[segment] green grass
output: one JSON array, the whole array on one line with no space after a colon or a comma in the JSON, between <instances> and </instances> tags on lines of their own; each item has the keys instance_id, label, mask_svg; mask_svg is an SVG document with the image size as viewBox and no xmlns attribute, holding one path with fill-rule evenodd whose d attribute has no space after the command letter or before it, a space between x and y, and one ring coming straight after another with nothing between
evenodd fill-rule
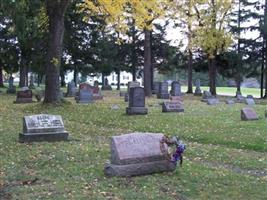
<instances>
[{"instance_id":1,"label":"green grass","mask_svg":"<svg viewBox=\"0 0 267 200\"><path fill-rule=\"evenodd\" d=\"M267 123L264 116L266 102L262 100L255 108L260 117L258 121L245 122L240 120L240 109L246 105L238 104L229 106L222 103L217 106L208 106L200 101L200 97L188 95L184 97L185 113L161 113L161 107L155 106L162 101L151 97L146 103L150 113L145 116L126 116L125 111L126 105L116 92L104 92L105 99L90 105L77 105L72 98L67 98L71 102L60 106L45 106L40 103L24 104L12 104L15 99L15 95L0 94L0 199L117 199L266 199L267 193L267 132ZM181 137L187 145L183 166L172 173L152 174L154 175L126 178L108 178L104 176L103 169L105 162L109 160L110 154L109 144L111 135L129 133L134 131L155 132L160 132L170 136L177 135ZM22 116L41 113L56 114L62 115L66 128L70 134L70 142L18 144L18 135L22 130ZM110 110L112 103L120 106L120 110Z\"/></svg>"}]
</instances>

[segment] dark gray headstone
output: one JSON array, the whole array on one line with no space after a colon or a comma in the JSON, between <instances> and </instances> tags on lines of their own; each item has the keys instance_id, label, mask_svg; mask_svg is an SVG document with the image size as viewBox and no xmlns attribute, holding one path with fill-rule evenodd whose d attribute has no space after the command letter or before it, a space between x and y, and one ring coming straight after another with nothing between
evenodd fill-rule
<instances>
[{"instance_id":1,"label":"dark gray headstone","mask_svg":"<svg viewBox=\"0 0 267 200\"><path fill-rule=\"evenodd\" d=\"M152 93L154 94L158 94L159 93L160 83L161 82L154 82L153 84L153 88Z\"/></svg>"},{"instance_id":2,"label":"dark gray headstone","mask_svg":"<svg viewBox=\"0 0 267 200\"><path fill-rule=\"evenodd\" d=\"M247 107L245 109L244 107L241 111L241 120L245 121L252 120L258 120L258 118L257 114L254 110L254 109Z\"/></svg>"},{"instance_id":3,"label":"dark gray headstone","mask_svg":"<svg viewBox=\"0 0 267 200\"><path fill-rule=\"evenodd\" d=\"M46 141L54 141L67 140L68 138L68 133L65 131L63 121L61 116L59 115L51 115L39 114L41 115L24 116L23 121L23 133L19 134L19 141L22 142Z\"/></svg>"},{"instance_id":4,"label":"dark gray headstone","mask_svg":"<svg viewBox=\"0 0 267 200\"><path fill-rule=\"evenodd\" d=\"M181 84L177 81L173 81L171 85L171 91L170 92L171 96L181 96L182 95L181 90Z\"/></svg>"},{"instance_id":5,"label":"dark gray headstone","mask_svg":"<svg viewBox=\"0 0 267 200\"><path fill-rule=\"evenodd\" d=\"M13 103L32 103L32 95L33 97L32 91L28 89L29 90L18 91L17 94L16 101Z\"/></svg>"},{"instance_id":6,"label":"dark gray headstone","mask_svg":"<svg viewBox=\"0 0 267 200\"><path fill-rule=\"evenodd\" d=\"M127 88L127 92L129 93L130 92L130 88L136 87L140 87L140 83L137 81L130 81L129 83L128 81Z\"/></svg>"},{"instance_id":7,"label":"dark gray headstone","mask_svg":"<svg viewBox=\"0 0 267 200\"><path fill-rule=\"evenodd\" d=\"M207 105L215 105L219 104L219 99L215 98L208 98L206 102L207 102Z\"/></svg>"},{"instance_id":8,"label":"dark gray headstone","mask_svg":"<svg viewBox=\"0 0 267 200\"><path fill-rule=\"evenodd\" d=\"M184 110L183 103L179 101L165 101L167 102L163 102L162 108L162 112L184 112Z\"/></svg>"},{"instance_id":9,"label":"dark gray headstone","mask_svg":"<svg viewBox=\"0 0 267 200\"><path fill-rule=\"evenodd\" d=\"M161 82L159 86L159 93L157 94L157 98L160 99L169 99L169 95L170 97L168 90L168 83L166 82Z\"/></svg>"},{"instance_id":10,"label":"dark gray headstone","mask_svg":"<svg viewBox=\"0 0 267 200\"><path fill-rule=\"evenodd\" d=\"M160 144L164 136L163 134L147 133L132 133L128 134L119 136L113 136L111 143L111 163L105 165L104 173L108 176L131 176L142 175L161 172L167 171L171 171L175 170L175 163L171 162L168 156L168 148L166 144Z\"/></svg>"},{"instance_id":11,"label":"dark gray headstone","mask_svg":"<svg viewBox=\"0 0 267 200\"><path fill-rule=\"evenodd\" d=\"M126 109L126 113L129 115L142 114L147 114L148 111L146 107L145 106L145 95L144 88L140 87L132 87L131 89L130 87L129 98L129 105Z\"/></svg>"}]
</instances>

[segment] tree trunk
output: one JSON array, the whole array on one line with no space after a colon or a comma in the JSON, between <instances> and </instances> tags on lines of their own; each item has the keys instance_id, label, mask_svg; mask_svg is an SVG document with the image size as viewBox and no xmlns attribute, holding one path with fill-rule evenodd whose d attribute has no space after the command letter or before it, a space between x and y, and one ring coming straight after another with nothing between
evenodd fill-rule
<instances>
[{"instance_id":1,"label":"tree trunk","mask_svg":"<svg viewBox=\"0 0 267 200\"><path fill-rule=\"evenodd\" d=\"M77 79L78 75L78 70L76 66L74 66L73 80L75 84L75 87L77 87L78 81Z\"/></svg>"},{"instance_id":2,"label":"tree trunk","mask_svg":"<svg viewBox=\"0 0 267 200\"><path fill-rule=\"evenodd\" d=\"M145 33L144 50L144 82L145 96L149 97L152 96L151 80L152 76L151 75L151 67L152 69L151 62L151 41L150 43L151 37L151 32L149 30L145 29L144 31Z\"/></svg>"},{"instance_id":3,"label":"tree trunk","mask_svg":"<svg viewBox=\"0 0 267 200\"><path fill-rule=\"evenodd\" d=\"M61 80L60 78L61 82L61 84L60 82L61 87L66 87L65 76L65 74L63 70L61 70L60 75Z\"/></svg>"},{"instance_id":4,"label":"tree trunk","mask_svg":"<svg viewBox=\"0 0 267 200\"><path fill-rule=\"evenodd\" d=\"M117 73L117 90L120 90L120 71L117 71L116 75Z\"/></svg>"},{"instance_id":5,"label":"tree trunk","mask_svg":"<svg viewBox=\"0 0 267 200\"><path fill-rule=\"evenodd\" d=\"M238 76L237 76L235 81L236 81L237 92L241 92L241 81L242 81L239 73Z\"/></svg>"},{"instance_id":6,"label":"tree trunk","mask_svg":"<svg viewBox=\"0 0 267 200\"><path fill-rule=\"evenodd\" d=\"M264 98L267 98L267 34L265 31L263 37L264 42L264 46L263 50L264 54L264 58L263 60L265 61L264 66L265 64L265 70L264 68L265 72L265 93ZM264 18L264 26L266 29L267 25L267 0L265 0Z\"/></svg>"},{"instance_id":7,"label":"tree trunk","mask_svg":"<svg viewBox=\"0 0 267 200\"><path fill-rule=\"evenodd\" d=\"M192 59L192 53L191 49L189 49L188 62L188 88L187 93L193 93L193 87L192 78L193 74Z\"/></svg>"},{"instance_id":8,"label":"tree trunk","mask_svg":"<svg viewBox=\"0 0 267 200\"><path fill-rule=\"evenodd\" d=\"M3 76L3 68L0 64L0 87L4 87Z\"/></svg>"},{"instance_id":9,"label":"tree trunk","mask_svg":"<svg viewBox=\"0 0 267 200\"><path fill-rule=\"evenodd\" d=\"M62 0L58 1L52 0L45 0L46 9L49 21L49 32L48 47L46 65L46 82L44 103L58 103L61 101L60 96L60 88L59 81L60 69L62 53L63 40L64 32L64 16L68 5L71 0Z\"/></svg>"},{"instance_id":10,"label":"tree trunk","mask_svg":"<svg viewBox=\"0 0 267 200\"><path fill-rule=\"evenodd\" d=\"M102 80L102 87L105 86L105 76L103 72L101 76Z\"/></svg>"},{"instance_id":11,"label":"tree trunk","mask_svg":"<svg viewBox=\"0 0 267 200\"><path fill-rule=\"evenodd\" d=\"M26 67L27 63L26 65L27 61L26 63L25 53L22 51L21 55L21 59L20 72L20 76L19 87L23 87L27 86L27 78L26 80L27 72L27 65Z\"/></svg>"},{"instance_id":12,"label":"tree trunk","mask_svg":"<svg viewBox=\"0 0 267 200\"><path fill-rule=\"evenodd\" d=\"M214 58L210 58L209 61L209 83L210 91L212 95L216 95L216 59Z\"/></svg>"}]
</instances>

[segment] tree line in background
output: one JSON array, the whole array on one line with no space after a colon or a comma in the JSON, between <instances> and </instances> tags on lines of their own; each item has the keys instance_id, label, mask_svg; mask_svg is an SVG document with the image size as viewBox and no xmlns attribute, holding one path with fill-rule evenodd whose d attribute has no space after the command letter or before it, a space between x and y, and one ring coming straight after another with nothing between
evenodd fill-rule
<instances>
[{"instance_id":1,"label":"tree line in background","mask_svg":"<svg viewBox=\"0 0 267 200\"><path fill-rule=\"evenodd\" d=\"M111 1L101 0L14 0L10 1L0 0L0 86L3 86L3 70L10 74L19 71L20 75L19 87L28 86L28 73L33 72L37 74L39 83L45 76L45 103L58 103L60 99L59 94L60 86L65 85L64 76L68 70L74 70L73 80L77 84L78 72L84 76L101 73L103 78L113 71L119 75L124 70L132 73L135 81L138 70L143 70L144 86L146 96L152 96L153 73L155 69L162 73L183 69L187 69L188 93L193 93L193 71L207 71L209 75L209 84L211 93L216 96L216 77L218 72L225 77L234 79L237 85L237 91L240 91L241 82L244 77L248 77L261 75L261 85L262 91L261 96L267 98L267 89L263 94L263 88L267 88L267 0L160 0L143 1L137 0L115 0ZM166 39L167 29L171 26L177 28L177 35L180 30L183 36L176 46L171 45L171 41ZM248 37L247 32L253 33L253 37ZM117 89L120 89L120 82L118 81Z\"/></svg>"}]
</instances>

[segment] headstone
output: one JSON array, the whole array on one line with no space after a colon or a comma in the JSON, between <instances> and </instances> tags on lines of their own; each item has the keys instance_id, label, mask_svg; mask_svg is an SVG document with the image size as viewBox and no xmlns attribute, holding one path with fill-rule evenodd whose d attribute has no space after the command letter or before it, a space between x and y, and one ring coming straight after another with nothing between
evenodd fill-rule
<instances>
[{"instance_id":1,"label":"headstone","mask_svg":"<svg viewBox=\"0 0 267 200\"><path fill-rule=\"evenodd\" d=\"M226 99L225 102L226 104L231 105L235 104L235 101L232 99Z\"/></svg>"},{"instance_id":2,"label":"headstone","mask_svg":"<svg viewBox=\"0 0 267 200\"><path fill-rule=\"evenodd\" d=\"M161 142L164 136L163 134L147 133L133 133L119 136L113 136L111 140L111 163L106 165L104 171L105 175L110 176L132 176L149 174L175 170L175 163L171 161L168 152L168 146L164 143L162 144Z\"/></svg>"},{"instance_id":3,"label":"headstone","mask_svg":"<svg viewBox=\"0 0 267 200\"><path fill-rule=\"evenodd\" d=\"M255 104L255 102L253 98L246 98L245 101L246 104L250 106L256 105Z\"/></svg>"},{"instance_id":4,"label":"headstone","mask_svg":"<svg viewBox=\"0 0 267 200\"><path fill-rule=\"evenodd\" d=\"M101 100L103 99L103 95L102 97L99 87L93 86L89 85L91 84L85 83L81 83L79 86L79 91L83 89L91 92L89 93L92 93L93 99L94 100ZM76 93L76 98L74 99L78 99L78 96L79 92Z\"/></svg>"},{"instance_id":5,"label":"headstone","mask_svg":"<svg viewBox=\"0 0 267 200\"><path fill-rule=\"evenodd\" d=\"M255 110L249 107L245 107L247 108L243 108L241 111L241 120L245 121L252 120L258 120L258 118L257 113L254 111Z\"/></svg>"},{"instance_id":6,"label":"headstone","mask_svg":"<svg viewBox=\"0 0 267 200\"><path fill-rule=\"evenodd\" d=\"M216 98L213 96L212 95L209 91L204 91L202 97L202 101L207 102L207 99Z\"/></svg>"},{"instance_id":7,"label":"headstone","mask_svg":"<svg viewBox=\"0 0 267 200\"><path fill-rule=\"evenodd\" d=\"M74 81L71 81L69 84L68 82L67 89L66 97L74 97L76 95L77 91L77 89L76 89Z\"/></svg>"},{"instance_id":8,"label":"headstone","mask_svg":"<svg viewBox=\"0 0 267 200\"><path fill-rule=\"evenodd\" d=\"M18 91L17 94L16 101L13 103L32 103L32 95L33 97L32 92L32 90L28 90L30 89L26 90Z\"/></svg>"},{"instance_id":9,"label":"headstone","mask_svg":"<svg viewBox=\"0 0 267 200\"><path fill-rule=\"evenodd\" d=\"M148 109L145 106L145 95L144 88L140 87L132 87L134 88L130 88L129 97L129 105L126 109L126 113L129 115L142 114L146 114L148 113Z\"/></svg>"},{"instance_id":10,"label":"headstone","mask_svg":"<svg viewBox=\"0 0 267 200\"><path fill-rule=\"evenodd\" d=\"M85 103L85 104L89 103L93 103L93 94L91 90L87 90L86 88L83 88L79 90L78 95L77 97L76 95L76 102L79 103Z\"/></svg>"},{"instance_id":11,"label":"headstone","mask_svg":"<svg viewBox=\"0 0 267 200\"><path fill-rule=\"evenodd\" d=\"M6 92L10 94L15 94L16 92L16 87L12 84L14 83L14 79L11 75L8 82L9 83L8 88Z\"/></svg>"},{"instance_id":12,"label":"headstone","mask_svg":"<svg viewBox=\"0 0 267 200\"><path fill-rule=\"evenodd\" d=\"M152 94L156 94L156 96L159 92L160 82L154 82L153 85Z\"/></svg>"},{"instance_id":13,"label":"headstone","mask_svg":"<svg viewBox=\"0 0 267 200\"><path fill-rule=\"evenodd\" d=\"M159 86L159 93L157 94L157 98L160 99L169 99L169 95L170 96L168 92L168 83L166 82L161 82Z\"/></svg>"},{"instance_id":14,"label":"headstone","mask_svg":"<svg viewBox=\"0 0 267 200\"><path fill-rule=\"evenodd\" d=\"M40 88L36 88L35 91L34 95L37 101L40 102L44 96L45 92L45 91Z\"/></svg>"},{"instance_id":15,"label":"headstone","mask_svg":"<svg viewBox=\"0 0 267 200\"><path fill-rule=\"evenodd\" d=\"M20 142L49 141L55 141L68 140L68 132L65 131L63 121L61 116L59 115L51 115L39 114L41 115L37 115L25 116L23 118L23 133L19 133L19 140Z\"/></svg>"},{"instance_id":16,"label":"headstone","mask_svg":"<svg viewBox=\"0 0 267 200\"><path fill-rule=\"evenodd\" d=\"M177 81L173 81L171 85L171 91L170 92L171 96L181 96L182 95L181 90L181 84Z\"/></svg>"},{"instance_id":17,"label":"headstone","mask_svg":"<svg viewBox=\"0 0 267 200\"><path fill-rule=\"evenodd\" d=\"M102 86L102 90L112 90L111 84L110 86L107 78L104 79L104 84Z\"/></svg>"},{"instance_id":18,"label":"headstone","mask_svg":"<svg viewBox=\"0 0 267 200\"><path fill-rule=\"evenodd\" d=\"M241 95L238 94L236 97L238 103L244 103L245 102L245 98Z\"/></svg>"},{"instance_id":19,"label":"headstone","mask_svg":"<svg viewBox=\"0 0 267 200\"><path fill-rule=\"evenodd\" d=\"M140 87L140 83L137 81L130 81L129 83L128 81L127 87L127 91L129 94L130 88L136 87Z\"/></svg>"},{"instance_id":20,"label":"headstone","mask_svg":"<svg viewBox=\"0 0 267 200\"><path fill-rule=\"evenodd\" d=\"M31 89L35 89L34 82L34 77L32 73L30 76L30 83L29 88Z\"/></svg>"},{"instance_id":21,"label":"headstone","mask_svg":"<svg viewBox=\"0 0 267 200\"><path fill-rule=\"evenodd\" d=\"M184 110L183 103L179 101L167 101L163 102L162 108L162 112L184 112Z\"/></svg>"},{"instance_id":22,"label":"headstone","mask_svg":"<svg viewBox=\"0 0 267 200\"><path fill-rule=\"evenodd\" d=\"M197 96L201 96L202 94L202 90L201 92L200 85L201 87L200 79L197 79L195 82L196 89L195 90L194 95Z\"/></svg>"},{"instance_id":23,"label":"headstone","mask_svg":"<svg viewBox=\"0 0 267 200\"><path fill-rule=\"evenodd\" d=\"M206 102L207 102L207 105L215 105L219 104L219 99L215 98L208 98Z\"/></svg>"}]
</instances>

